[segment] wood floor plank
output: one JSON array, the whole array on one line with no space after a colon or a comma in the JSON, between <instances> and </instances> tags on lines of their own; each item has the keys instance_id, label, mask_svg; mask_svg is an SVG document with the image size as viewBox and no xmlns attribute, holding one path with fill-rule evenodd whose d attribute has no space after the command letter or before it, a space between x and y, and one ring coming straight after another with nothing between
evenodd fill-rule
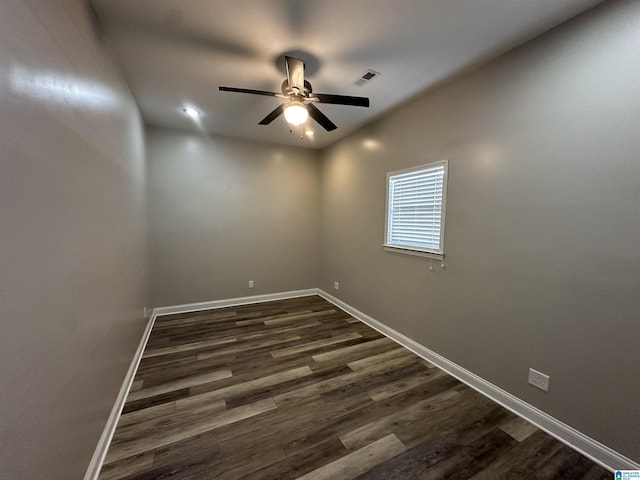
<instances>
[{"instance_id":1,"label":"wood floor plank","mask_svg":"<svg viewBox=\"0 0 640 480\"><path fill-rule=\"evenodd\" d=\"M172 402L179 399L188 397L190 395L189 388L184 388L179 390L175 390L170 392L133 401L127 401L124 406L122 413L124 414L128 414L132 412L150 408L151 407Z\"/></svg>"},{"instance_id":2,"label":"wood floor plank","mask_svg":"<svg viewBox=\"0 0 640 480\"><path fill-rule=\"evenodd\" d=\"M305 318L305 315L313 315L315 313L311 310L304 310L291 313L281 313L273 315L262 316L258 316L242 320L238 320L235 322L236 326L243 326L254 325L267 324L264 322L270 321L276 319L280 319L285 321L285 322L289 319L295 320Z\"/></svg>"},{"instance_id":3,"label":"wood floor plank","mask_svg":"<svg viewBox=\"0 0 640 480\"><path fill-rule=\"evenodd\" d=\"M331 438L326 441L307 449L301 452L287 457L283 460L262 468L251 473L251 480L292 480L319 468L324 465L345 456L348 452L337 438Z\"/></svg>"},{"instance_id":4,"label":"wood floor plank","mask_svg":"<svg viewBox=\"0 0 640 480\"><path fill-rule=\"evenodd\" d=\"M538 428L519 417L516 417L506 422L500 426L500 429L506 433L519 442L521 442L527 438L538 430Z\"/></svg>"},{"instance_id":5,"label":"wood floor plank","mask_svg":"<svg viewBox=\"0 0 640 480\"><path fill-rule=\"evenodd\" d=\"M133 424L137 424L144 421L164 416L175 412L175 401L164 403L146 408L122 414L118 421L118 428Z\"/></svg>"},{"instance_id":6,"label":"wood floor plank","mask_svg":"<svg viewBox=\"0 0 640 480\"><path fill-rule=\"evenodd\" d=\"M434 374L432 374L428 371L420 371L412 375L390 383L368 390L368 394L371 399L375 401L381 401L395 396L401 393L412 389L423 384L427 381L439 378L447 374L439 370Z\"/></svg>"},{"instance_id":7,"label":"wood floor plank","mask_svg":"<svg viewBox=\"0 0 640 480\"><path fill-rule=\"evenodd\" d=\"M313 356L312 358L317 362L323 362L340 359L346 361L351 361L351 356L355 354L354 360L363 356L368 356L367 353L371 351L380 351L381 348L388 347L394 347L398 344L385 337L375 340L369 341L319 354Z\"/></svg>"},{"instance_id":8,"label":"wood floor plank","mask_svg":"<svg viewBox=\"0 0 640 480\"><path fill-rule=\"evenodd\" d=\"M400 364L378 364L376 365L370 365L369 368L350 372L342 375L317 382L276 396L275 399L278 404L282 405L304 399L337 389L373 375L392 370Z\"/></svg>"},{"instance_id":9,"label":"wood floor plank","mask_svg":"<svg viewBox=\"0 0 640 480\"><path fill-rule=\"evenodd\" d=\"M300 321L317 319L316 318L330 315L336 312L335 310L329 310L315 311L311 309L307 309L305 310L257 317L245 320L236 321L236 325L241 326L258 324L262 323L266 325L277 325L283 323L295 323Z\"/></svg>"},{"instance_id":10,"label":"wood floor plank","mask_svg":"<svg viewBox=\"0 0 640 480\"><path fill-rule=\"evenodd\" d=\"M137 380L133 382L130 389L131 392L136 391L141 389L143 384L143 380Z\"/></svg>"},{"instance_id":11,"label":"wood floor plank","mask_svg":"<svg viewBox=\"0 0 640 480\"><path fill-rule=\"evenodd\" d=\"M297 346L274 350L271 353L274 358L276 358L298 354L323 347L330 346L356 339L363 338L360 333L354 332L356 333L350 333L343 335L334 336L327 338L307 343Z\"/></svg>"},{"instance_id":12,"label":"wood floor plank","mask_svg":"<svg viewBox=\"0 0 640 480\"><path fill-rule=\"evenodd\" d=\"M137 437L129 441L111 444L105 463L108 463L151 450L166 446L170 444L244 419L252 417L276 408L278 408L272 398L213 415L198 419L189 423L184 422L166 429L159 429L146 435Z\"/></svg>"},{"instance_id":13,"label":"wood floor plank","mask_svg":"<svg viewBox=\"0 0 640 480\"><path fill-rule=\"evenodd\" d=\"M171 479L192 480L210 479L209 472L222 462L222 454L219 447L209 431L155 450L153 466L145 471L126 478L126 480L167 480Z\"/></svg>"},{"instance_id":14,"label":"wood floor plank","mask_svg":"<svg viewBox=\"0 0 640 480\"><path fill-rule=\"evenodd\" d=\"M479 398L476 392L465 386L461 388L454 388L460 392L459 402L446 405L441 409L435 409L410 424L401 424L394 430L399 438L409 447L413 446L432 436L441 434L459 426L463 426L470 421L480 420L492 411L494 404L483 397Z\"/></svg>"},{"instance_id":15,"label":"wood floor plank","mask_svg":"<svg viewBox=\"0 0 640 480\"><path fill-rule=\"evenodd\" d=\"M268 436L273 435L278 437L280 442L287 454L298 453L306 449L309 445L303 445L298 448L288 448L296 434L306 438L306 433L310 430L310 426L319 424L318 418L324 417L328 410L322 399L313 398L293 405L286 409L278 408L265 413L257 417L241 421L236 424L224 426L215 431L221 442L226 442L231 440L248 436ZM327 439L325 438L312 445L318 445Z\"/></svg>"},{"instance_id":16,"label":"wood floor plank","mask_svg":"<svg viewBox=\"0 0 640 480\"><path fill-rule=\"evenodd\" d=\"M251 478L254 471L259 470L271 464L280 462L287 457L276 436L272 435L260 435L250 434L221 443L223 458L223 462L210 472L211 477L217 480L233 480L241 478Z\"/></svg>"},{"instance_id":17,"label":"wood floor plank","mask_svg":"<svg viewBox=\"0 0 640 480\"><path fill-rule=\"evenodd\" d=\"M313 319L311 320L299 321L289 325L256 331L237 335L238 340L251 340L284 333L288 333L302 329L308 329L323 325L320 321Z\"/></svg>"},{"instance_id":18,"label":"wood floor plank","mask_svg":"<svg viewBox=\"0 0 640 480\"><path fill-rule=\"evenodd\" d=\"M354 429L358 428L379 418L383 418L407 407L417 401L424 400L423 389L418 389L400 396L392 402L374 402L366 405L362 408L350 409L343 415L336 415L328 407L325 411L319 410L318 416L322 415L326 420L320 422L312 418L310 423L306 421L300 425L300 428L290 433L287 437L282 439L283 445L289 454L293 454L320 443L329 437L338 437ZM445 379L432 390L444 391L456 383ZM304 404L307 400L299 401L287 406L287 410L299 403Z\"/></svg>"},{"instance_id":19,"label":"wood floor plank","mask_svg":"<svg viewBox=\"0 0 640 480\"><path fill-rule=\"evenodd\" d=\"M338 312L334 309L324 310L325 311L316 312L302 313L294 315L288 316L284 316L277 318L267 318L264 320L264 324L269 326L274 325L279 325L283 323L290 323L294 321L301 320L307 320L312 318L316 319L317 318L327 317Z\"/></svg>"},{"instance_id":20,"label":"wood floor plank","mask_svg":"<svg viewBox=\"0 0 640 480\"><path fill-rule=\"evenodd\" d=\"M509 453L509 455L504 455L496 459L484 469L471 477L474 480L492 480L498 478L512 478L516 476L509 473L517 471L520 478L535 478L537 467L542 463L546 462L556 454L564 446L539 430L522 442L517 444Z\"/></svg>"},{"instance_id":21,"label":"wood floor plank","mask_svg":"<svg viewBox=\"0 0 640 480\"><path fill-rule=\"evenodd\" d=\"M153 465L156 469L161 468L170 467L180 471L181 475L189 471L194 471L199 472L202 465L210 468L222 462L222 452L220 444L214 431L209 431L201 434L195 435L167 445L154 450L154 458Z\"/></svg>"},{"instance_id":22,"label":"wood floor plank","mask_svg":"<svg viewBox=\"0 0 640 480\"><path fill-rule=\"evenodd\" d=\"M166 433L184 426L197 422L201 419L226 410L226 402L219 400L193 409L187 412L178 412L174 411L155 416L126 425L120 426L114 434L112 445L116 446L120 446L129 442L152 436L161 433Z\"/></svg>"},{"instance_id":23,"label":"wood floor plank","mask_svg":"<svg viewBox=\"0 0 640 480\"><path fill-rule=\"evenodd\" d=\"M494 429L473 443L459 447L454 453L442 461L437 463L427 470L416 476L417 479L426 480L436 478L459 479L466 479L472 476L476 472L480 471L513 446L514 439L505 433L498 429Z\"/></svg>"},{"instance_id":24,"label":"wood floor plank","mask_svg":"<svg viewBox=\"0 0 640 480\"><path fill-rule=\"evenodd\" d=\"M293 379L297 379L312 374L312 370L307 366L305 366L244 382L239 383L215 390L186 398L175 402L177 411L187 409L214 401L227 398L241 394L245 394L259 388L270 386L285 382Z\"/></svg>"},{"instance_id":25,"label":"wood floor plank","mask_svg":"<svg viewBox=\"0 0 640 480\"><path fill-rule=\"evenodd\" d=\"M200 324L205 321L223 321L237 317L237 312L231 311L225 311L212 314L210 310L209 311L197 312L191 312L181 315L161 315L156 318L154 327L158 329L165 327L177 327L189 325Z\"/></svg>"},{"instance_id":26,"label":"wood floor plank","mask_svg":"<svg viewBox=\"0 0 640 480\"><path fill-rule=\"evenodd\" d=\"M358 480L396 479L400 480L421 478L425 472L430 472L432 468L454 456L465 446L478 440L495 429L510 413L504 409L497 407L490 416L485 417L486 421L480 422L467 423L463 428L451 430L440 435L431 436L426 440L410 448L405 452L361 475ZM425 478L440 478L434 474ZM452 472L452 478L456 478L456 472Z\"/></svg>"},{"instance_id":27,"label":"wood floor plank","mask_svg":"<svg viewBox=\"0 0 640 480\"><path fill-rule=\"evenodd\" d=\"M246 352L253 350L257 350L288 342L293 342L301 340L300 335L290 335L284 338L270 338L254 340L247 342L243 342L232 347L223 348L210 352L202 353L197 355L197 360L203 360L222 356L229 353Z\"/></svg>"},{"instance_id":28,"label":"wood floor plank","mask_svg":"<svg viewBox=\"0 0 640 480\"><path fill-rule=\"evenodd\" d=\"M293 480L297 479L370 480L469 479L603 480L611 476L602 468L379 333L318 296L311 296L162 316L156 320L103 465L100 480Z\"/></svg>"},{"instance_id":29,"label":"wood floor plank","mask_svg":"<svg viewBox=\"0 0 640 480\"><path fill-rule=\"evenodd\" d=\"M233 368L234 373L233 377L223 380L216 384L207 384L191 387L190 392L192 396L211 391L231 385L268 376L286 371L309 366L309 362L303 358L297 357L282 359L274 359L268 350L257 352L248 352L245 356L241 353L228 357L217 359L212 362L208 360L199 363L209 364L211 368ZM238 361L241 357L242 362Z\"/></svg>"},{"instance_id":30,"label":"wood floor plank","mask_svg":"<svg viewBox=\"0 0 640 480\"><path fill-rule=\"evenodd\" d=\"M126 458L120 461L105 465L100 471L99 480L116 480L136 475L144 472L153 466L154 456L154 451L146 452Z\"/></svg>"},{"instance_id":31,"label":"wood floor plank","mask_svg":"<svg viewBox=\"0 0 640 480\"><path fill-rule=\"evenodd\" d=\"M431 412L432 413L449 405L455 405L459 400L460 395L457 391L451 390L447 390L439 394L415 403L404 409L382 418L379 418L371 422L345 434L338 436L347 449L351 450L360 447L369 443L373 440L383 437L391 433L402 424L412 424L417 420L424 417L426 413Z\"/></svg>"},{"instance_id":32,"label":"wood floor plank","mask_svg":"<svg viewBox=\"0 0 640 480\"><path fill-rule=\"evenodd\" d=\"M379 440L348 454L298 478L298 480L350 480L367 471L379 464L384 462L405 451L405 447L402 443L393 433Z\"/></svg>"},{"instance_id":33,"label":"wood floor plank","mask_svg":"<svg viewBox=\"0 0 640 480\"><path fill-rule=\"evenodd\" d=\"M215 381L230 377L233 375L230 369L224 369L208 373L182 378L174 381L151 387L138 390L129 394L127 398L127 402L130 402L190 387L196 385Z\"/></svg>"},{"instance_id":34,"label":"wood floor plank","mask_svg":"<svg viewBox=\"0 0 640 480\"><path fill-rule=\"evenodd\" d=\"M159 348L144 351L143 358L146 358L158 356L204 348L224 344L237 342L236 337L226 337L224 338L219 338L211 340L190 343L186 343L179 345Z\"/></svg>"},{"instance_id":35,"label":"wood floor plank","mask_svg":"<svg viewBox=\"0 0 640 480\"><path fill-rule=\"evenodd\" d=\"M389 364L392 362L397 362L402 365L408 361L414 361L417 357L411 352L401 347L390 350L386 352L371 356L358 360L348 362L347 364L351 369L355 371L369 368L373 364Z\"/></svg>"},{"instance_id":36,"label":"wood floor plank","mask_svg":"<svg viewBox=\"0 0 640 480\"><path fill-rule=\"evenodd\" d=\"M169 318L163 319L159 316L154 325L154 329L156 333L160 334L167 331L176 332L181 331L181 329L188 328L195 326L200 326L204 324L209 324L229 322L233 322L237 318L237 314L233 312L228 312L215 315L196 315L192 317L174 318L167 316Z\"/></svg>"}]
</instances>

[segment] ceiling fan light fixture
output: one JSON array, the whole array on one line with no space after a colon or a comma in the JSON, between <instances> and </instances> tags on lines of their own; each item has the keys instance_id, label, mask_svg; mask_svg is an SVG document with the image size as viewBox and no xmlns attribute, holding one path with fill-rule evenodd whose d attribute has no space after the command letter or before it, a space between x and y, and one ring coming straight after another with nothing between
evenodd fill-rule
<instances>
[{"instance_id":1,"label":"ceiling fan light fixture","mask_svg":"<svg viewBox=\"0 0 640 480\"><path fill-rule=\"evenodd\" d=\"M330 94L323 94L313 93L312 86L304 77L304 62L299 59L285 55L285 61L287 73L287 78L282 82L281 93L233 87L219 86L219 91L233 92L281 98L285 100L259 122L259 125L269 125L283 113L286 121L292 126L301 126L310 117L329 133L338 127L316 107L314 103L323 103L352 106L369 107L369 99L365 97L360 97ZM300 131L302 136L302 127Z\"/></svg>"},{"instance_id":2,"label":"ceiling fan light fixture","mask_svg":"<svg viewBox=\"0 0 640 480\"><path fill-rule=\"evenodd\" d=\"M300 125L306 122L308 118L308 111L302 104L298 103L293 103L287 107L284 111L284 115L287 122L293 125Z\"/></svg>"}]
</instances>

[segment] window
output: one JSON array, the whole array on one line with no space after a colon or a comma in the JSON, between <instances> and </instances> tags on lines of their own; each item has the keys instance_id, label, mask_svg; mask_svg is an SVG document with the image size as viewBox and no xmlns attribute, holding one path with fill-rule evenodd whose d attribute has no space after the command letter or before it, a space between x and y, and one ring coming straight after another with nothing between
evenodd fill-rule
<instances>
[{"instance_id":1,"label":"window","mask_svg":"<svg viewBox=\"0 0 640 480\"><path fill-rule=\"evenodd\" d=\"M384 247L389 250L415 254L440 259L444 258L444 229L446 194L446 181L448 166L448 160L438 162L387 174L387 208L385 242Z\"/></svg>"}]
</instances>

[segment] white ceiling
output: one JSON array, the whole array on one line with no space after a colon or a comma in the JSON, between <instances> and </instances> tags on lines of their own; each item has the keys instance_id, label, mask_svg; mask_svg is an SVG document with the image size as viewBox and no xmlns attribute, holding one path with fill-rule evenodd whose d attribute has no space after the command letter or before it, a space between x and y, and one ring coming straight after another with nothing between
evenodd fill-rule
<instances>
[{"instance_id":1,"label":"white ceiling","mask_svg":"<svg viewBox=\"0 0 640 480\"><path fill-rule=\"evenodd\" d=\"M196 130L229 136L316 148L326 146L398 104L466 68L484 62L598 4L602 0L91 0L101 24L113 46L146 122L154 125ZM282 116L266 127L257 123L281 102L276 98L218 91L220 85L279 92L285 73L277 66L283 52L296 52L307 64L306 78L312 83L314 92L370 97L371 108L318 104L320 108L339 128L327 133L311 119L307 124L316 134L301 141L298 132L291 133ZM361 88L353 84L369 68L382 74ZM203 112L196 123L180 111L187 104Z\"/></svg>"}]
</instances>

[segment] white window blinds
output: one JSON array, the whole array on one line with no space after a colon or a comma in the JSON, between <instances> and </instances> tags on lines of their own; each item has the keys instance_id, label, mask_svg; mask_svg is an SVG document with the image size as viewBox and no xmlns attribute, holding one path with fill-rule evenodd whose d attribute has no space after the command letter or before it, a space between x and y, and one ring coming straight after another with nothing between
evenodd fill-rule
<instances>
[{"instance_id":1,"label":"white window blinds","mask_svg":"<svg viewBox=\"0 0 640 480\"><path fill-rule=\"evenodd\" d=\"M444 213L447 166L447 160L407 170L388 174L388 192L386 242L384 246L413 250L441 255L444 253L443 243Z\"/></svg>"}]
</instances>

